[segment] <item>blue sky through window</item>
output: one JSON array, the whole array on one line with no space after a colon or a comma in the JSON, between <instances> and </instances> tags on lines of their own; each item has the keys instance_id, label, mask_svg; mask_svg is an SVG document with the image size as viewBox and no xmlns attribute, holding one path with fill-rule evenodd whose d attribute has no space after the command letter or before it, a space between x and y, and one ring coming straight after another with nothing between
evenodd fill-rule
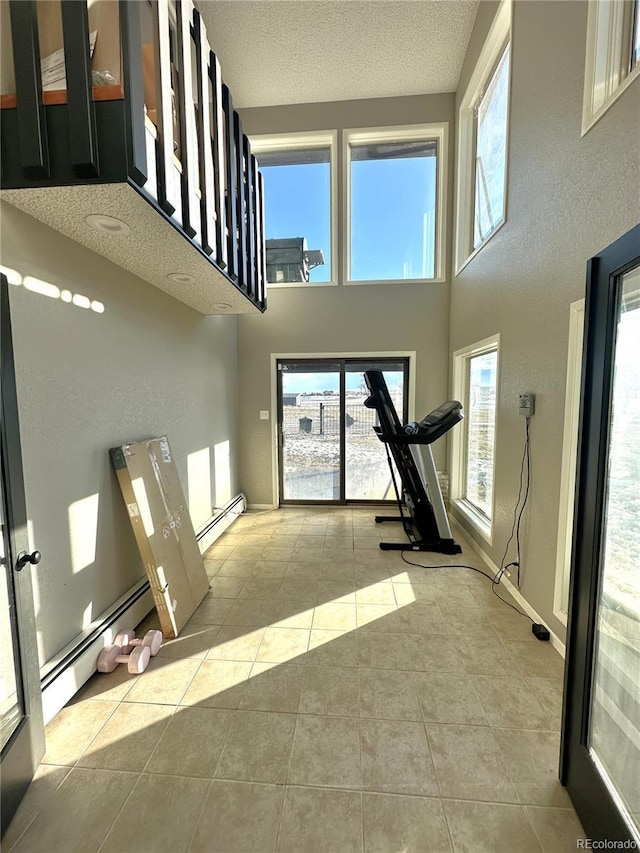
<instances>
[{"instance_id":1,"label":"blue sky through window","mask_svg":"<svg viewBox=\"0 0 640 853\"><path fill-rule=\"evenodd\" d=\"M265 184L265 213L266 239L279 239L297 237L306 237L308 250L319 249L323 251L325 264L310 270L310 282L326 282L331 280L330 195L330 163L306 163L293 165L261 166Z\"/></svg>"},{"instance_id":2,"label":"blue sky through window","mask_svg":"<svg viewBox=\"0 0 640 853\"><path fill-rule=\"evenodd\" d=\"M410 140L361 145L360 141L352 145L351 180L351 266L348 279L355 281L375 281L434 278L435 272L436 192L437 168L436 142ZM266 239L306 238L308 250L321 249L326 263L310 271L310 282L326 282L338 279L331 265L337 261L331 255L331 163L312 160L330 156L327 149L301 149L257 156L265 183Z\"/></svg>"},{"instance_id":3,"label":"blue sky through window","mask_svg":"<svg viewBox=\"0 0 640 853\"><path fill-rule=\"evenodd\" d=\"M435 246L436 156L420 156L387 159L356 160L351 163L351 268L350 279L356 281L434 278Z\"/></svg>"}]
</instances>

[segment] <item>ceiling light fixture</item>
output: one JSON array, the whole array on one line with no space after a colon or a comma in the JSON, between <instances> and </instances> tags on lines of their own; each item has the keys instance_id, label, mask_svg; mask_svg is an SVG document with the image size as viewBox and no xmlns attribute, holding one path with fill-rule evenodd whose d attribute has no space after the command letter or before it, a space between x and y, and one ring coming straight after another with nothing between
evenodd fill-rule
<instances>
[{"instance_id":1,"label":"ceiling light fixture","mask_svg":"<svg viewBox=\"0 0 640 853\"><path fill-rule=\"evenodd\" d=\"M214 304L215 309L221 311L225 311L230 309L231 305L227 303L221 302Z\"/></svg>"},{"instance_id":2,"label":"ceiling light fixture","mask_svg":"<svg viewBox=\"0 0 640 853\"><path fill-rule=\"evenodd\" d=\"M177 283L182 284L187 284L195 282L195 277L191 275L184 273L172 273L165 276L170 280Z\"/></svg>"},{"instance_id":3,"label":"ceiling light fixture","mask_svg":"<svg viewBox=\"0 0 640 853\"><path fill-rule=\"evenodd\" d=\"M101 214L90 214L85 219L86 223L95 229L110 236L127 236L130 232L130 228L127 223L114 217Z\"/></svg>"}]
</instances>

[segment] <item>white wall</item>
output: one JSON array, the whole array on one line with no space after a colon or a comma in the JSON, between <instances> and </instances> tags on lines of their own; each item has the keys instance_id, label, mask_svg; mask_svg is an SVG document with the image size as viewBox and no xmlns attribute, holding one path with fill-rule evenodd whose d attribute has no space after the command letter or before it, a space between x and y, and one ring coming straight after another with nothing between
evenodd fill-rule
<instances>
[{"instance_id":1,"label":"white wall","mask_svg":"<svg viewBox=\"0 0 640 853\"><path fill-rule=\"evenodd\" d=\"M511 528L524 439L524 418L517 413L518 396L521 391L536 392L536 412L531 423L532 485L529 507L525 516L522 594L557 634L564 638L565 628L553 615L553 603L570 304L583 296L587 260L639 222L640 153L640 82L636 80L605 116L583 139L581 129L587 10L587 2L531 2L519 0L513 6L512 77L507 223L452 282L450 344L451 352L499 332L501 336L501 372L497 434L495 534L488 554L499 564ZM496 3L481 3L461 77L457 100L459 104L496 9Z\"/></svg>"},{"instance_id":2,"label":"white wall","mask_svg":"<svg viewBox=\"0 0 640 853\"><path fill-rule=\"evenodd\" d=\"M33 527L33 545L43 552L42 564L33 569L40 663L45 663L144 574L108 453L111 446L167 433L196 528L211 515L211 508L237 492L237 342L235 317L205 317L7 204L1 204L1 263L24 277L41 279L59 291L67 290L104 304L103 314L28 289L29 281L10 289L22 445L28 515Z\"/></svg>"}]
</instances>

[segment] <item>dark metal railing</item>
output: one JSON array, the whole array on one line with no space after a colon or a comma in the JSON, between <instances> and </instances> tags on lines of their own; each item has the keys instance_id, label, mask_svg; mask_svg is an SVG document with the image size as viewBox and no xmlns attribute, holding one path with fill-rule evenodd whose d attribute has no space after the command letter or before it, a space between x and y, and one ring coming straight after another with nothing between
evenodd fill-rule
<instances>
[{"instance_id":1,"label":"dark metal railing","mask_svg":"<svg viewBox=\"0 0 640 853\"><path fill-rule=\"evenodd\" d=\"M219 61L209 45L203 20L191 0L120 0L118 6L122 80L111 92L98 92L92 80L89 34L91 28L87 0L60 0L61 20L66 67L66 92L43 92L38 27L38 4L33 0L9 0L16 86L15 99L2 97L2 107L16 110L15 120L3 123L2 134L18 131L19 143L6 146L2 188L16 188L127 181L172 222L226 277L260 309L266 308L263 181L229 89L222 81ZM59 138L65 122L49 111L66 103L66 139ZM16 163L8 154L20 152Z\"/></svg>"}]
</instances>

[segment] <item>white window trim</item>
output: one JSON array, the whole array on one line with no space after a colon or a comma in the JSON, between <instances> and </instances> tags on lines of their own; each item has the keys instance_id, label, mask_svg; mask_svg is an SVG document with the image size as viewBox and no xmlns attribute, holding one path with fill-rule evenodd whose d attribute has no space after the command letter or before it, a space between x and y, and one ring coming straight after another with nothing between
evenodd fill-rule
<instances>
[{"instance_id":1,"label":"white window trim","mask_svg":"<svg viewBox=\"0 0 640 853\"><path fill-rule=\"evenodd\" d=\"M581 299L570 305L570 317L562 454L560 498L558 516L559 520L557 542L553 613L566 627L568 620L569 583L572 549L575 490L577 463L578 431L581 384L581 375L585 300Z\"/></svg>"},{"instance_id":2,"label":"white window trim","mask_svg":"<svg viewBox=\"0 0 640 853\"><path fill-rule=\"evenodd\" d=\"M306 288L336 286L339 267L338 256L338 225L337 221L338 199L338 191L337 180L338 170L336 161L337 143L337 130L297 133L270 134L251 136L250 141L252 153L257 156L262 153L310 148L330 147L330 204L331 274L330 281L324 282L281 282L267 283L267 290L285 288Z\"/></svg>"},{"instance_id":3,"label":"white window trim","mask_svg":"<svg viewBox=\"0 0 640 853\"><path fill-rule=\"evenodd\" d=\"M585 69L582 126L582 137L592 128L640 74L640 62L629 72L633 17L633 4L629 2L615 2L599 0L592 0L588 5L587 39ZM601 101L600 106L594 109L595 100Z\"/></svg>"},{"instance_id":4,"label":"white window trim","mask_svg":"<svg viewBox=\"0 0 640 853\"><path fill-rule=\"evenodd\" d=\"M493 536L493 520L495 516L495 479L497 438L498 426L496 417L494 436L493 475L494 488L492 495L492 503L491 520L489 521L464 499L465 483L465 455L466 429L451 430L450 455L450 503L454 509L488 544L492 544ZM496 415L498 410L500 379L500 333L453 352L453 381L452 398L465 403L468 366L470 358L493 350L497 351L496 382Z\"/></svg>"},{"instance_id":5,"label":"white window trim","mask_svg":"<svg viewBox=\"0 0 640 853\"><path fill-rule=\"evenodd\" d=\"M507 221L510 111L513 56L511 56L509 66L509 90L506 129L504 216L501 221L477 248L473 246L475 153L475 107L485 91L487 83L497 64L505 45L511 39L512 0L503 0L495 16L472 75L459 107L458 122L455 245L455 275L459 274L464 268L495 235Z\"/></svg>"},{"instance_id":6,"label":"white window trim","mask_svg":"<svg viewBox=\"0 0 640 853\"><path fill-rule=\"evenodd\" d=\"M344 129L343 134L343 221L344 225L343 268L342 273L344 285L372 285L441 283L446 281L446 233L448 157L448 123L385 127ZM356 280L350 280L351 216L350 143L367 143L401 141L421 141L434 139L437 143L436 206L436 223L434 278Z\"/></svg>"},{"instance_id":7,"label":"white window trim","mask_svg":"<svg viewBox=\"0 0 640 853\"><path fill-rule=\"evenodd\" d=\"M416 351L393 351L389 352L379 351L343 352L317 352L271 353L270 361L271 389L271 409L272 413L277 413L277 364L279 360L312 359L325 359L329 358L342 359L359 359L404 358L408 359L408 414L409 422L415 419L416 369ZM271 419L272 499L274 508L280 505L278 458L278 443L277 418L275 414Z\"/></svg>"}]
</instances>

